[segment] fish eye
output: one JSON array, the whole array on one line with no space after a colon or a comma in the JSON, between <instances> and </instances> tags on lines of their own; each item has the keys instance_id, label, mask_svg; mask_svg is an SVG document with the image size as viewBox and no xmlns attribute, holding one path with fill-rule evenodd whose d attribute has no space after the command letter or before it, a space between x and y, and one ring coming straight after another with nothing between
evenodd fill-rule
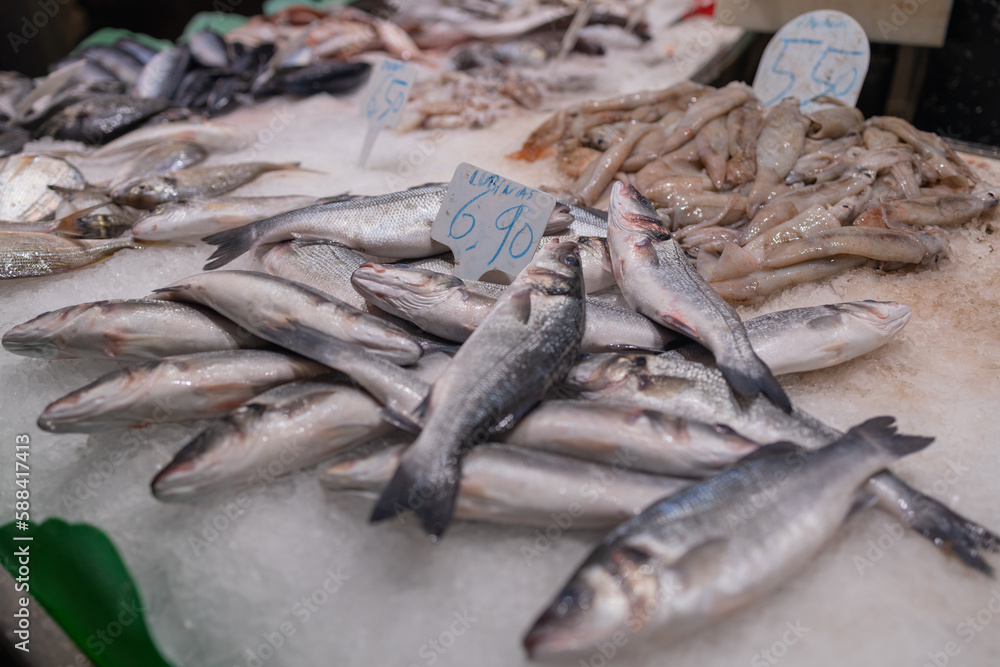
<instances>
[{"instance_id":1,"label":"fish eye","mask_svg":"<svg viewBox=\"0 0 1000 667\"><path fill-rule=\"evenodd\" d=\"M575 267L580 267L580 261L578 257L574 255L567 255L562 258L562 263L568 266Z\"/></svg>"}]
</instances>

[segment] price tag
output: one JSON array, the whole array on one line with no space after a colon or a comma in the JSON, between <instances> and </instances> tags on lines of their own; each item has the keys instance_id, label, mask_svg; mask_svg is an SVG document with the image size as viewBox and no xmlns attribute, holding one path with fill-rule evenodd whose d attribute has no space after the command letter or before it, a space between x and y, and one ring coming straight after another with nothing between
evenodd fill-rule
<instances>
[{"instance_id":1,"label":"price tag","mask_svg":"<svg viewBox=\"0 0 1000 667\"><path fill-rule=\"evenodd\" d=\"M862 27L850 15L834 10L818 10L803 14L786 23L771 40L763 53L753 85L754 91L767 108L789 96L798 97L802 102L801 109L805 113L830 105L811 101L815 98L825 96L836 98L850 106L855 105L869 65L870 51L868 39Z\"/></svg>"},{"instance_id":2,"label":"price tag","mask_svg":"<svg viewBox=\"0 0 1000 667\"><path fill-rule=\"evenodd\" d=\"M515 182L493 173L463 162L457 168L446 192L443 204L432 226L431 238L451 247L456 258L455 275L465 280L476 280L489 271L497 270L514 277L530 262L556 203L554 196Z\"/></svg>"},{"instance_id":3,"label":"price tag","mask_svg":"<svg viewBox=\"0 0 1000 667\"><path fill-rule=\"evenodd\" d=\"M383 128L397 125L416 78L416 68L410 64L390 59L384 59L373 76L366 102L362 111L368 122L367 130L359 161L359 167L363 167L367 161L376 137Z\"/></svg>"}]
</instances>

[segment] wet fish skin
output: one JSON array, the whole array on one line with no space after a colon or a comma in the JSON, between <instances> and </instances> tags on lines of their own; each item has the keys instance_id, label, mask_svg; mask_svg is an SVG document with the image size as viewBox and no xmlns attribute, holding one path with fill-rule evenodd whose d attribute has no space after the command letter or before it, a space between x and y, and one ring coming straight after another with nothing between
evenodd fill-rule
<instances>
[{"instance_id":1,"label":"wet fish skin","mask_svg":"<svg viewBox=\"0 0 1000 667\"><path fill-rule=\"evenodd\" d=\"M169 201L217 196L232 191L266 173L273 171L295 169L299 168L299 163L246 162L237 164L190 168L153 176L144 176L125 182L110 193L114 201L144 210Z\"/></svg>"},{"instance_id":2,"label":"wet fish skin","mask_svg":"<svg viewBox=\"0 0 1000 667\"><path fill-rule=\"evenodd\" d=\"M337 241L357 251L382 257L401 258L429 256L446 252L447 247L431 239L430 229L444 198L446 187L442 185L431 185L359 200L314 205L254 222L242 227L210 235L201 240L218 247L205 266L206 270L217 269L255 247L300 237Z\"/></svg>"},{"instance_id":3,"label":"wet fish skin","mask_svg":"<svg viewBox=\"0 0 1000 667\"><path fill-rule=\"evenodd\" d=\"M698 273L676 241L667 236L650 204L634 187L618 182L613 186L610 211L608 244L616 279L630 305L638 312L661 324L693 338L712 350L719 368L740 396L749 397L762 393L786 411L792 409L789 399L769 369L755 354L738 315L732 307L725 303Z\"/></svg>"},{"instance_id":4,"label":"wet fish skin","mask_svg":"<svg viewBox=\"0 0 1000 667\"><path fill-rule=\"evenodd\" d=\"M374 354L394 363L411 364L421 357L422 351L417 341L396 327L307 286L262 273L246 271L219 271L195 275L155 291L158 298L196 302L211 308L261 338L323 363L345 345L365 347Z\"/></svg>"},{"instance_id":5,"label":"wet fish skin","mask_svg":"<svg viewBox=\"0 0 1000 667\"><path fill-rule=\"evenodd\" d=\"M606 528L633 516L645 506L690 484L689 480L630 471L628 459L615 460L613 468L554 454L487 442L474 448L464 458L454 515L457 519L523 526L547 527L553 524L553 517L573 511L569 525L562 526L564 530ZM319 481L328 491L358 493L366 497L375 497L392 476L403 454L403 445L386 448L370 455L337 463L323 471Z\"/></svg>"},{"instance_id":6,"label":"wet fish skin","mask_svg":"<svg viewBox=\"0 0 1000 667\"><path fill-rule=\"evenodd\" d=\"M458 489L461 451L489 430L509 426L541 399L546 390L561 379L577 357L584 326L584 306L579 251L575 244L553 242L545 246L520 273L483 322L460 349L451 363L434 385L421 411L426 417L423 430L403 456L399 467L380 497L372 513L371 521L385 520L408 508L418 514L427 533L439 538L450 521Z\"/></svg>"},{"instance_id":7,"label":"wet fish skin","mask_svg":"<svg viewBox=\"0 0 1000 667\"><path fill-rule=\"evenodd\" d=\"M197 237L231 228L266 217L308 206L316 202L316 197L301 195L242 197L217 197L209 199L187 199L162 203L146 211L139 218L133 228L133 237L142 240L170 240Z\"/></svg>"},{"instance_id":8,"label":"wet fish skin","mask_svg":"<svg viewBox=\"0 0 1000 667\"><path fill-rule=\"evenodd\" d=\"M172 141L159 144L146 149L127 163L122 168L108 186L108 190L114 190L125 181L154 174L185 169L203 161L208 157L208 151L201 146L192 142L182 141Z\"/></svg>"},{"instance_id":9,"label":"wet fish skin","mask_svg":"<svg viewBox=\"0 0 1000 667\"><path fill-rule=\"evenodd\" d=\"M362 310L366 308L367 301L352 287L351 277L357 268L369 260L353 250L335 242L304 239L293 239L272 245L259 259L259 264L267 273L289 280L309 285Z\"/></svg>"},{"instance_id":10,"label":"wet fish skin","mask_svg":"<svg viewBox=\"0 0 1000 667\"><path fill-rule=\"evenodd\" d=\"M54 433L99 431L113 428L205 418L225 413L258 394L276 385L328 372L323 365L294 355L260 350L238 350L184 355L137 364L105 375L93 382L49 404L38 419L39 428Z\"/></svg>"},{"instance_id":11,"label":"wet fish skin","mask_svg":"<svg viewBox=\"0 0 1000 667\"><path fill-rule=\"evenodd\" d=\"M628 636L652 632L675 637L695 631L769 593L802 568L830 541L855 506L858 490L871 475L897 459L925 448L934 438L898 435L891 417L877 417L855 427L837 441L819 450L807 451L785 441L766 446L719 475L662 500L612 531L586 560L524 639L530 658L583 650L622 631ZM754 512L745 512L745 505L752 500ZM731 521L733 513L744 518L740 523Z\"/></svg>"},{"instance_id":12,"label":"wet fish skin","mask_svg":"<svg viewBox=\"0 0 1000 667\"><path fill-rule=\"evenodd\" d=\"M262 485L275 478L315 465L349 447L390 432L392 428L381 419L380 404L365 392L340 383L317 378L283 384L256 396L210 426L189 443L156 475L151 484L153 495L163 502L189 502L222 492L233 493Z\"/></svg>"},{"instance_id":13,"label":"wet fish skin","mask_svg":"<svg viewBox=\"0 0 1000 667\"><path fill-rule=\"evenodd\" d=\"M44 313L7 331L2 338L3 349L19 355L48 359L89 358L111 358L123 360L146 360L200 352L230 350L263 346L264 342L239 328L227 319L202 306L158 300L114 300L84 303Z\"/></svg>"},{"instance_id":14,"label":"wet fish skin","mask_svg":"<svg viewBox=\"0 0 1000 667\"><path fill-rule=\"evenodd\" d=\"M126 236L107 240L91 240L71 239L46 233L16 232L0 232L0 278L19 278L43 276L80 268L102 260L123 249L138 249L142 247Z\"/></svg>"},{"instance_id":15,"label":"wet fish skin","mask_svg":"<svg viewBox=\"0 0 1000 667\"><path fill-rule=\"evenodd\" d=\"M187 71L191 56L190 49L185 45L175 45L162 49L147 62L136 79L131 91L134 95L140 98L172 98Z\"/></svg>"},{"instance_id":16,"label":"wet fish skin","mask_svg":"<svg viewBox=\"0 0 1000 667\"><path fill-rule=\"evenodd\" d=\"M139 98L129 95L109 95L84 100L71 105L49 118L40 130L40 134L58 139L79 141L90 144L103 144L127 132L147 118L166 109L169 103L163 98Z\"/></svg>"}]
</instances>

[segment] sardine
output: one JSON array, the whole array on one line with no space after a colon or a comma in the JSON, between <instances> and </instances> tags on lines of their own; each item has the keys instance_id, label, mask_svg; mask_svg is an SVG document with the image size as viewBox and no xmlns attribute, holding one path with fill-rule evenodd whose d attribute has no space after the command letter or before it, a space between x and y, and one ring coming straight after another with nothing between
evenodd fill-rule
<instances>
[{"instance_id":1,"label":"sardine","mask_svg":"<svg viewBox=\"0 0 1000 667\"><path fill-rule=\"evenodd\" d=\"M372 512L372 521L383 520L409 508L420 516L425 531L435 537L441 535L449 523L458 489L461 451L492 429L509 427L541 398L543 394L565 374L578 355L584 327L584 304L579 253L576 244L552 242L544 247L520 273L483 322L461 348L432 389L421 411L425 417L424 429L404 454L399 467Z\"/></svg>"},{"instance_id":2,"label":"sardine","mask_svg":"<svg viewBox=\"0 0 1000 667\"><path fill-rule=\"evenodd\" d=\"M49 404L38 419L38 426L44 430L57 433L72 432L94 432L108 429L206 418L228 412L256 395L277 385L329 372L323 365L297 356L276 352L252 350L238 350L177 356L138 364L106 374L97 380Z\"/></svg>"},{"instance_id":3,"label":"sardine","mask_svg":"<svg viewBox=\"0 0 1000 667\"><path fill-rule=\"evenodd\" d=\"M299 163L246 162L237 164L190 168L155 176L144 176L124 182L110 193L114 201L141 209L149 209L159 204L180 199L193 199L217 196L231 191L271 171L299 169Z\"/></svg>"},{"instance_id":4,"label":"sardine","mask_svg":"<svg viewBox=\"0 0 1000 667\"><path fill-rule=\"evenodd\" d=\"M133 242L131 238L121 237L108 240L91 240L71 239L46 233L32 233L0 232L0 278L21 278L48 275L76 269L102 260L123 249L140 249L141 246Z\"/></svg>"},{"instance_id":5,"label":"sardine","mask_svg":"<svg viewBox=\"0 0 1000 667\"><path fill-rule=\"evenodd\" d=\"M160 298L199 303L212 309L261 338L323 363L326 358L345 343L358 345L389 361L402 364L412 364L421 356L422 350L418 342L396 327L307 286L263 273L244 271L220 271L195 275L153 292Z\"/></svg>"},{"instance_id":6,"label":"sardine","mask_svg":"<svg viewBox=\"0 0 1000 667\"><path fill-rule=\"evenodd\" d=\"M250 222L314 204L317 197L302 195L247 197L221 197L209 199L188 199L163 203L142 213L133 228L133 237L142 240L171 240L198 237L236 227Z\"/></svg>"},{"instance_id":7,"label":"sardine","mask_svg":"<svg viewBox=\"0 0 1000 667\"><path fill-rule=\"evenodd\" d=\"M20 355L48 359L85 358L108 358L134 360L145 360L201 352L230 350L263 346L264 342L238 327L227 319L204 307L182 303L156 300L114 300L85 303L47 312L12 328L3 335L2 344L7 351Z\"/></svg>"},{"instance_id":8,"label":"sardine","mask_svg":"<svg viewBox=\"0 0 1000 667\"><path fill-rule=\"evenodd\" d=\"M608 527L632 517L648 504L688 486L691 481L659 475L650 475L630 470L628 459L617 460L609 467L549 453L490 443L477 446L464 457L454 514L457 519L523 526L547 527L562 518L564 529L590 529ZM358 493L365 496L375 497L392 476L404 454L404 449L402 445L387 448L365 457L339 462L323 471L319 481L327 491Z\"/></svg>"},{"instance_id":9,"label":"sardine","mask_svg":"<svg viewBox=\"0 0 1000 667\"><path fill-rule=\"evenodd\" d=\"M524 644L531 658L584 650L615 635L633 636L642 632L680 638L764 596L804 567L822 550L857 506L858 491L869 477L897 459L927 447L934 438L898 435L891 417L878 417L855 427L834 443L815 451L805 451L787 441L766 446L725 472L660 501L612 531L588 557L525 637Z\"/></svg>"},{"instance_id":10,"label":"sardine","mask_svg":"<svg viewBox=\"0 0 1000 667\"><path fill-rule=\"evenodd\" d=\"M7 159L0 170L0 220L25 223L40 221L54 214L63 198L49 186L55 186L69 190L81 190L87 185L84 177L75 167L63 159L45 156L16 155Z\"/></svg>"},{"instance_id":11,"label":"sardine","mask_svg":"<svg viewBox=\"0 0 1000 667\"><path fill-rule=\"evenodd\" d=\"M273 479L317 464L345 449L393 430L381 418L379 403L365 392L339 383L314 379L283 384L256 396L220 420L216 421L184 447L154 478L151 485L153 494L158 500L170 502L196 500L222 491L234 492L263 485Z\"/></svg>"},{"instance_id":12,"label":"sardine","mask_svg":"<svg viewBox=\"0 0 1000 667\"><path fill-rule=\"evenodd\" d=\"M649 202L631 186L615 183L609 215L609 247L616 279L630 305L640 313L661 324L693 338L712 350L719 368L740 395L750 397L762 392L786 411L792 409L789 399L771 372L754 352L739 317L700 276L675 240L667 236Z\"/></svg>"}]
</instances>

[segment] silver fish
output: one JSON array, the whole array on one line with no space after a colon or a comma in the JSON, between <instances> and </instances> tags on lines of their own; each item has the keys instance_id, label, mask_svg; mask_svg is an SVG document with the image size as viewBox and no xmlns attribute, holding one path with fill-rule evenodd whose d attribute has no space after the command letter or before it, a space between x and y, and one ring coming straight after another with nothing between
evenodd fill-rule
<instances>
[{"instance_id":1,"label":"silver fish","mask_svg":"<svg viewBox=\"0 0 1000 667\"><path fill-rule=\"evenodd\" d=\"M208 151L200 145L183 141L172 141L153 146L143 151L123 166L108 186L108 190L114 190L126 181L158 173L175 171L185 169L203 161L208 157Z\"/></svg>"},{"instance_id":2,"label":"silver fish","mask_svg":"<svg viewBox=\"0 0 1000 667\"><path fill-rule=\"evenodd\" d=\"M591 463L572 458L497 444L484 444L473 449L464 457L454 515L458 519L524 526L546 527L559 524L564 529L591 529L608 527L633 516L650 503L683 488L691 483L687 480L630 471L628 459L616 460L613 467ZM356 492L374 498L396 470L405 449L402 445L387 448L365 457L340 462L323 471L319 481L328 491Z\"/></svg>"},{"instance_id":3,"label":"silver fish","mask_svg":"<svg viewBox=\"0 0 1000 667\"><path fill-rule=\"evenodd\" d=\"M157 296L166 299L199 303L209 307L261 338L323 363L327 356L346 343L362 346L389 361L402 364L412 364L423 354L419 343L400 329L307 286L262 273L246 271L220 271L194 275L170 286L155 290Z\"/></svg>"},{"instance_id":4,"label":"silver fish","mask_svg":"<svg viewBox=\"0 0 1000 667\"><path fill-rule=\"evenodd\" d=\"M120 250L128 248L137 249L142 248L126 236L107 240L90 240L70 239L46 233L14 232L0 232L0 278L17 278L41 276L59 273L83 267L105 259Z\"/></svg>"},{"instance_id":5,"label":"silver fish","mask_svg":"<svg viewBox=\"0 0 1000 667\"><path fill-rule=\"evenodd\" d=\"M435 537L442 535L450 519L458 489L461 451L490 429L508 427L536 403L550 386L559 381L576 359L584 327L584 305L579 253L576 244L552 242L544 247L521 272L434 385L422 411L426 416L423 430L403 456L399 468L383 492L372 513L372 521L383 520L409 508L420 516L425 531Z\"/></svg>"},{"instance_id":6,"label":"silver fish","mask_svg":"<svg viewBox=\"0 0 1000 667\"><path fill-rule=\"evenodd\" d=\"M315 465L347 448L390 431L391 427L382 420L379 403L363 391L341 384L316 380L294 381L269 390L255 397L209 427L183 448L152 480L152 492L157 499L168 502L196 500L221 491L232 492L260 486L274 478Z\"/></svg>"},{"instance_id":7,"label":"silver fish","mask_svg":"<svg viewBox=\"0 0 1000 667\"><path fill-rule=\"evenodd\" d=\"M132 237L143 240L171 240L198 237L236 227L256 220L312 205L316 202L316 197L301 195L242 197L222 197L207 199L188 199L163 203L144 212L133 226Z\"/></svg>"},{"instance_id":8,"label":"silver fish","mask_svg":"<svg viewBox=\"0 0 1000 667\"><path fill-rule=\"evenodd\" d=\"M124 182L109 193L114 201L141 209L149 209L166 202L184 199L211 197L227 193L271 171L298 169L299 163L246 162L237 164L190 168L153 176L143 176Z\"/></svg>"},{"instance_id":9,"label":"silver fish","mask_svg":"<svg viewBox=\"0 0 1000 667\"><path fill-rule=\"evenodd\" d=\"M232 152L248 146L257 138L253 133L237 126L211 121L171 123L139 128L105 145L90 153L88 158L108 158L135 151L143 150L166 141L187 141L199 144L213 153L221 153Z\"/></svg>"},{"instance_id":10,"label":"silver fish","mask_svg":"<svg viewBox=\"0 0 1000 667\"><path fill-rule=\"evenodd\" d=\"M764 447L725 472L660 501L612 531L590 555L523 639L530 658L584 650L619 633L629 637L645 632L679 638L767 595L812 560L825 546L856 507L858 492L868 477L899 458L927 447L933 438L897 435L891 417L878 417L855 427L835 442L819 450L805 451L787 442Z\"/></svg>"},{"instance_id":11,"label":"silver fish","mask_svg":"<svg viewBox=\"0 0 1000 667\"><path fill-rule=\"evenodd\" d=\"M361 310L365 310L368 302L351 286L351 276L357 268L369 260L353 250L336 242L302 239L294 239L271 246L260 259L261 266L269 274L308 285Z\"/></svg>"},{"instance_id":12,"label":"silver fish","mask_svg":"<svg viewBox=\"0 0 1000 667\"><path fill-rule=\"evenodd\" d=\"M40 155L35 156L22 154L9 157L0 169L0 220L19 222L34 222L42 220L54 214L62 199L59 194L48 186L53 185L72 190L80 190L86 186L86 182L82 174L72 165L63 159Z\"/></svg>"},{"instance_id":13,"label":"silver fish","mask_svg":"<svg viewBox=\"0 0 1000 667\"><path fill-rule=\"evenodd\" d=\"M45 313L12 328L3 335L2 344L4 349L19 355L49 359L86 358L109 358L131 360L144 360L200 352L230 350L263 346L264 342L209 309L194 305L156 300L113 300L84 303Z\"/></svg>"},{"instance_id":14,"label":"silver fish","mask_svg":"<svg viewBox=\"0 0 1000 667\"><path fill-rule=\"evenodd\" d=\"M38 419L38 426L44 430L57 433L72 432L92 432L115 428L197 419L215 416L233 409L261 392L280 384L318 375L328 371L323 365L303 358L282 353L256 350L238 350L184 355L142 363L109 373L90 384L49 404Z\"/></svg>"},{"instance_id":15,"label":"silver fish","mask_svg":"<svg viewBox=\"0 0 1000 667\"><path fill-rule=\"evenodd\" d=\"M633 187L617 182L613 186L609 219L608 243L616 279L630 305L640 313L703 344L711 350L721 371L739 394L748 398L762 392L786 411L792 408L789 399L771 372L754 352L738 315L726 304L697 272L676 241L667 236L651 204Z\"/></svg>"}]
</instances>

